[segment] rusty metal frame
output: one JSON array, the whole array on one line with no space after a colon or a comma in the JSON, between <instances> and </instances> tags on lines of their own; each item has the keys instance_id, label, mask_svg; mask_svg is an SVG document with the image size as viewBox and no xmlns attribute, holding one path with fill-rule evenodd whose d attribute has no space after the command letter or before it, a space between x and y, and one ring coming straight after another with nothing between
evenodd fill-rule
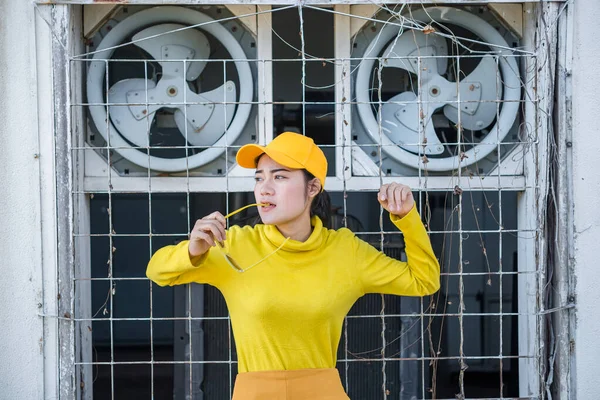
<instances>
[{"instance_id":1,"label":"rusty metal frame","mask_svg":"<svg viewBox=\"0 0 600 400\"><path fill-rule=\"evenodd\" d=\"M53 92L56 183L58 259L58 322L59 330L58 385L61 399L79 398L81 394L75 364L77 359L76 348L76 329L73 319L75 314L76 294L74 283L76 265L74 235L75 215L78 211L78 196L85 190L79 181L78 173L83 171L71 150L78 136L70 106L77 83L73 81L73 73L68 52L77 45L76 17L82 11L78 4L190 4L189 0L150 1L146 0L114 1L58 0L49 2L39 1L34 2L49 8L54 34L52 38L52 86ZM547 268L554 268L554 273L561 273L559 289L563 303L572 302L569 292L573 287L570 281L571 273L569 249L573 242L569 238L571 208L570 203L570 183L567 168L563 168L559 180L559 206L565 213L560 221L560 230L557 235L560 258L567 264L548 265L543 250L546 244L543 236L536 240L534 260L538 266L537 295L543 295ZM530 372L541 380L533 384L540 389L540 398L544 398L543 392L545 331L543 319L547 313L556 313L558 317L555 327L562 336L557 348L561 355L559 376L561 389L558 398L566 398L574 396L569 388L563 389L563 384L569 385L570 376L563 377L561 372L567 373L573 356L569 351L573 315L570 308L546 310L538 303L535 308L536 320L535 342L539 369ZM560 91L570 86L568 55L568 16L564 15L559 21L559 36L548 41L541 39L547 45L558 47L558 87L553 86L554 73L551 69L540 71L540 87L544 89L542 105L547 108L554 100L555 90ZM548 183L544 174L550 161L546 153L548 146L542 133L526 179L523 203L540 206L546 200ZM558 146L561 162L569 163L570 113L569 97L565 96L558 104L559 121ZM518 3L539 4L539 11L547 16L558 16L563 0L525 0ZM435 1L435 3L458 4L515 3L507 0L489 0L485 2L466 2L462 0ZM538 132L548 132L550 122L546 117L538 116ZM539 227L545 216L540 211L528 217ZM282 0L278 2L258 0L251 4L292 4ZM407 3L431 4L434 0L406 0ZM194 2L194 4L218 4L211 0ZM326 4L350 4L350 2L334 0ZM306 0L305 4L323 4L324 0L316 1ZM238 0L230 4L250 4L246 1ZM372 3L365 0L351 2L358 4ZM530 210L522 204L522 212L527 214ZM553 27L549 27L544 33L551 33ZM551 59L556 60L557 54L551 54ZM535 184L529 184L529 179L534 179Z\"/></svg>"},{"instance_id":2,"label":"rusty metal frame","mask_svg":"<svg viewBox=\"0 0 600 400\"><path fill-rule=\"evenodd\" d=\"M551 305L556 310L552 323L556 344L553 357L556 361L553 379L555 384L551 394L559 399L577 399L575 379L575 336L574 332L576 324L575 308L576 302L574 277L575 277L573 258L574 244L572 158L572 82L571 75L573 55L573 47L568 45L573 42L573 21L572 10L566 5L558 12L557 20L556 89L555 120L554 124L556 147L556 209L555 256L556 264L552 265L555 289Z\"/></svg>"},{"instance_id":3,"label":"rusty metal frame","mask_svg":"<svg viewBox=\"0 0 600 400\"><path fill-rule=\"evenodd\" d=\"M54 127L57 217L58 267L57 275L58 289L57 301L58 305L58 328L59 332L58 378L59 395L61 399L75 398L75 358L74 299L74 272L75 266L73 232L74 223L73 212L73 166L71 150L73 135L70 117L71 89L71 78L69 56L69 48L72 42L71 28L72 20L72 6L63 4L51 6L50 17L54 32L52 39L52 81L54 109Z\"/></svg>"}]
</instances>

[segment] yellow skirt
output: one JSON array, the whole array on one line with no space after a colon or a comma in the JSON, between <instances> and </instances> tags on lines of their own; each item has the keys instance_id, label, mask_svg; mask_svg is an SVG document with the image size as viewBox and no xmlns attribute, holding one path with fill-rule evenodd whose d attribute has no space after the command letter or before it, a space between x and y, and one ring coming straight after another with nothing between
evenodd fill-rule
<instances>
[{"instance_id":1,"label":"yellow skirt","mask_svg":"<svg viewBox=\"0 0 600 400\"><path fill-rule=\"evenodd\" d=\"M233 400L349 400L342 386L338 370L333 368L325 369L306 369L286 371L270 371L241 373L237 375L233 393Z\"/></svg>"}]
</instances>

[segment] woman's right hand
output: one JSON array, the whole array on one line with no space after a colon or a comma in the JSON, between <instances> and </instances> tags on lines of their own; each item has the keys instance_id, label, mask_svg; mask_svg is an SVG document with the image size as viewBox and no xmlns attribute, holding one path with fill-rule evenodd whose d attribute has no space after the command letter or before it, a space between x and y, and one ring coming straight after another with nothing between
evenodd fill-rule
<instances>
[{"instance_id":1,"label":"woman's right hand","mask_svg":"<svg viewBox=\"0 0 600 400\"><path fill-rule=\"evenodd\" d=\"M190 234L188 247L188 251L191 258L199 257L207 252L209 248L216 245L215 240L224 241L226 237L225 229L226 227L226 222L224 216L218 211L210 214L201 219L197 220Z\"/></svg>"}]
</instances>

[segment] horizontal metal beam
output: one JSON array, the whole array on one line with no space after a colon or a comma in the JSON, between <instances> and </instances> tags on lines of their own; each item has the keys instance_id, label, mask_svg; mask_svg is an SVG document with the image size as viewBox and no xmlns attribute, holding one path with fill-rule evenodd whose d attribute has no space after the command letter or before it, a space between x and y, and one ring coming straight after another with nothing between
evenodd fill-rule
<instances>
[{"instance_id":1,"label":"horizontal metal beam","mask_svg":"<svg viewBox=\"0 0 600 400\"><path fill-rule=\"evenodd\" d=\"M41 4L109 4L146 5L235 5L241 4L246 5L260 4L271 5L293 5L298 4L298 0L192 0L52 0L48 1L40 0L35 0L34 3ZM460 0L404 0L403 3L408 4L430 4L441 5L445 4L466 5L483 5L493 3L535 3L546 2L563 3L567 0L492 0L482 1ZM311 5L323 5L346 4L350 5L363 4L373 4L373 0L304 0L302 4ZM399 0L380 0L377 4L397 4Z\"/></svg>"},{"instance_id":2,"label":"horizontal metal beam","mask_svg":"<svg viewBox=\"0 0 600 400\"><path fill-rule=\"evenodd\" d=\"M230 192L253 192L254 180L250 177L156 177L128 177L112 176L110 180L110 192L114 193L165 192L222 192L226 190ZM400 182L409 186L414 190L422 189L426 186L427 191L452 191L456 190L495 191L499 189L510 191L520 191L525 190L525 180L523 176L513 176L464 177L448 177L436 176L434 177L382 177L383 183ZM350 192L375 190L379 189L379 180L372 177L352 177L346 181L345 190ZM94 193L105 193L109 191L107 177L85 177L84 182L84 191ZM328 177L326 185L326 190L339 192L344 190L344 184L342 180L334 177Z\"/></svg>"}]
</instances>

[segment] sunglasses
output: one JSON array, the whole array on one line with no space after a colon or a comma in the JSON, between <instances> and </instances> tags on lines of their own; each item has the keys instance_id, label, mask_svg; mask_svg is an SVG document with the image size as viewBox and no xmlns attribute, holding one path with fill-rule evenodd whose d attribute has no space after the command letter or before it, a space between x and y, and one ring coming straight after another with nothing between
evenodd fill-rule
<instances>
[{"instance_id":1,"label":"sunglasses","mask_svg":"<svg viewBox=\"0 0 600 400\"><path fill-rule=\"evenodd\" d=\"M289 239L289 237L284 240L284 241L278 248L271 253L261 259L248 267L244 268L239 265L225 249L222 243L215 238L215 241L225 259L230 267L236 271L242 273L259 264L278 251L282 248ZM224 216L225 219L227 219L234 215L239 213L251 207L257 206L259 207L264 206L267 204L259 203L254 203L240 208Z\"/></svg>"}]
</instances>

